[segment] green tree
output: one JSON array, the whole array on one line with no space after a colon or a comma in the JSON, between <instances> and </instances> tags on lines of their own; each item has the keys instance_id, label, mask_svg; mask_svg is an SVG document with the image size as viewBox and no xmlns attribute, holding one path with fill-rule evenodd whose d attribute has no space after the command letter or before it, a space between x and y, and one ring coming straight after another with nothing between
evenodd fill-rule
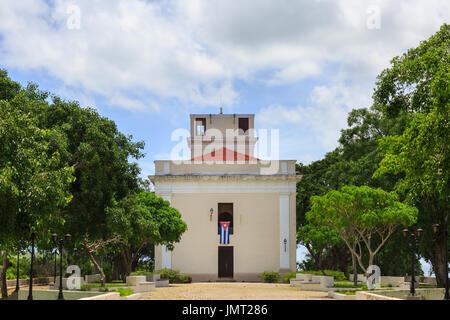
<instances>
[{"instance_id":1,"label":"green tree","mask_svg":"<svg viewBox=\"0 0 450 320\"><path fill-rule=\"evenodd\" d=\"M423 254L432 264L439 284L443 284L448 272L448 264L445 260L445 238L436 241L431 234L431 224L438 223L448 231L449 200L449 182L450 118L450 25L444 24L436 34L401 56L393 59L390 67L380 74L374 96L374 102L378 109L387 117L396 118L398 114L405 113L408 121L406 128L402 133L379 140L379 149L384 155L378 169L374 175L375 179L390 174L403 174L404 176L396 186L397 191L405 197L408 202L415 205L419 210L418 224L426 231L423 241Z\"/></svg>"},{"instance_id":2,"label":"green tree","mask_svg":"<svg viewBox=\"0 0 450 320\"><path fill-rule=\"evenodd\" d=\"M327 226L338 234L357 261L361 269L366 273L366 266L373 264L374 258L399 225L403 225L408 226L416 222L417 214L417 209L399 202L396 194L387 192L380 189L375 189L365 186L360 187L350 186L344 186L339 191L333 190L322 196L314 196L311 198L312 206L311 210L306 214L307 220L317 225ZM363 247L368 254L368 265L362 261L363 253ZM375 234L382 240L378 244L372 241Z\"/></svg>"},{"instance_id":3,"label":"green tree","mask_svg":"<svg viewBox=\"0 0 450 320\"><path fill-rule=\"evenodd\" d=\"M36 121L35 126L45 132L50 132L46 149L48 154L58 153L59 159L58 168L73 167L76 179L70 185L69 191L73 196L72 200L63 210L53 210L54 215L62 218L65 223L63 228L60 224L54 223L51 230L60 234L72 233L75 246L81 246L101 273L101 266L95 258L94 253L108 244L118 240L109 233L106 209L129 194L138 190L138 175L140 171L136 163L129 162L142 156L143 142L133 142L131 136L127 136L121 133L114 122L100 116L95 109L79 107L78 102L67 102L46 92L40 91L36 84L29 84L26 88L21 89L8 79L3 79L0 83L4 88L0 90L0 94L7 98L11 108L32 116Z\"/></svg>"},{"instance_id":4,"label":"green tree","mask_svg":"<svg viewBox=\"0 0 450 320\"><path fill-rule=\"evenodd\" d=\"M18 243L28 238L33 231L39 239L48 239L51 226L64 223L58 213L71 199L69 188L70 183L73 182L73 168L62 164L59 152L55 149L51 150L50 145L54 133L50 130L40 129L34 115L23 112L13 105L19 101L23 104L30 104L11 82L6 79L6 72L0 72L0 93L3 98L11 99L14 103L4 100L0 100L0 226L0 249L4 250L3 257L3 266L1 275L2 285L2 297L6 297L6 273L11 264L8 258L8 250L17 249ZM12 88L12 94L8 88Z\"/></svg>"},{"instance_id":5,"label":"green tree","mask_svg":"<svg viewBox=\"0 0 450 320\"><path fill-rule=\"evenodd\" d=\"M334 247L341 243L340 239L337 233L328 227L326 226L316 225L312 223L308 223L299 227L297 233L297 242L305 247L310 255L314 261L314 270L320 270L325 276L325 269L327 269L326 262L327 255L331 253Z\"/></svg>"},{"instance_id":6,"label":"green tree","mask_svg":"<svg viewBox=\"0 0 450 320\"><path fill-rule=\"evenodd\" d=\"M182 235L187 229L186 223L181 219L181 215L176 209L171 207L169 202L164 200L153 193L145 191L143 191L125 198L114 206L108 209L110 219L109 224L113 230L114 234L120 235L121 239L120 246L120 252L124 269L126 276L132 272L132 266L144 246L148 244L157 245L163 244L171 246L175 243L180 241Z\"/></svg>"},{"instance_id":7,"label":"green tree","mask_svg":"<svg viewBox=\"0 0 450 320\"><path fill-rule=\"evenodd\" d=\"M65 102L55 97L52 104L45 112L42 121L44 127L53 128L63 133L67 140L67 147L66 152L63 156L65 161L75 167L76 181L71 185L72 201L62 213L66 220L63 231L71 233L77 246L82 246L87 254L102 276L102 284L106 281L101 265L96 259L95 253L109 244L119 241L119 237L112 235L107 225L108 219L107 208L113 206L115 201L119 201L129 194L138 190L138 175L140 171L136 163L130 163L129 159L133 158L138 159L144 155L140 152L144 144L140 142L134 143L131 136L126 136L119 132L115 123L99 115L95 110L82 108L75 102Z\"/></svg>"},{"instance_id":8,"label":"green tree","mask_svg":"<svg viewBox=\"0 0 450 320\"><path fill-rule=\"evenodd\" d=\"M406 116L399 116L395 119L385 117L382 112L373 108L353 109L348 116L348 128L342 130L339 142L339 147L325 155L324 159L313 162L309 166L297 165L297 173L303 176L302 180L297 185L297 225L299 229L307 223L304 215L311 209L310 197L314 195L322 195L331 190L340 188L346 185L360 186L364 185L389 191L393 190L398 180L403 174L388 174L381 177L373 178L373 174L376 170L383 156L382 152L378 148L378 139L387 136L400 133L405 129ZM395 253L394 247L399 247L390 241L381 250L386 250L385 254L380 254L385 258L378 264L386 274L396 274L400 271L398 265L391 270L389 260L401 261L403 272L409 270L410 259L408 259L409 253L405 251ZM335 269L339 266L339 270L347 273L346 261L349 261L350 254L345 246L333 246L330 250L324 263L331 269ZM309 245L313 250L317 246ZM311 256L318 256L317 252ZM373 239L374 242L380 239ZM401 254L402 259L398 259Z\"/></svg>"}]
</instances>

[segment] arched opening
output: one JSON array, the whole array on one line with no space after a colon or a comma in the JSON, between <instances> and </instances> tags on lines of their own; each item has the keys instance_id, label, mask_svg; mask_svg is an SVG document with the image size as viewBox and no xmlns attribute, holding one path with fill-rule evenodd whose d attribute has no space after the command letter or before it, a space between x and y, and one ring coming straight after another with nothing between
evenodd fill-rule
<instances>
[{"instance_id":1,"label":"arched opening","mask_svg":"<svg viewBox=\"0 0 450 320\"><path fill-rule=\"evenodd\" d=\"M230 221L229 231L229 234L233 234L234 225L233 220L233 205L232 203L224 204L220 204L219 202L218 222L218 234L220 234L220 222Z\"/></svg>"}]
</instances>

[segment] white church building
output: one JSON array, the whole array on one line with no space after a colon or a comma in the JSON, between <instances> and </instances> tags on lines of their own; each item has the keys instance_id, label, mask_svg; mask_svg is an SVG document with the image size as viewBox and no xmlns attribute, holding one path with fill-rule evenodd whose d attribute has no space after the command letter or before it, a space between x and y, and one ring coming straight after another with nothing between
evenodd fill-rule
<instances>
[{"instance_id":1,"label":"white church building","mask_svg":"<svg viewBox=\"0 0 450 320\"><path fill-rule=\"evenodd\" d=\"M301 177L296 175L295 168L296 160L260 160L254 155L257 138L254 133L254 114L190 114L190 136L187 141L191 154L191 159L182 162L169 160L155 161L155 174L149 177L155 188L155 194L168 201L180 212L183 220L187 223L188 229L171 252L166 246L156 246L155 251L155 271L165 268L176 269L191 276L194 281L213 281L222 280L255 281L260 280L261 273L265 271L277 271L283 273L296 270L296 184Z\"/></svg>"}]
</instances>

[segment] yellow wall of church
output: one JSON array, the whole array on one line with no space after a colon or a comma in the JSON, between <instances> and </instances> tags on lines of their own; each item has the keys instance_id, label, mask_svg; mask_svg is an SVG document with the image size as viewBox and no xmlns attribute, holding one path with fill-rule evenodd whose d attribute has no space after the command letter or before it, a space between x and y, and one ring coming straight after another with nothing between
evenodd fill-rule
<instances>
[{"instance_id":1,"label":"yellow wall of church","mask_svg":"<svg viewBox=\"0 0 450 320\"><path fill-rule=\"evenodd\" d=\"M217 280L218 266L218 249L220 237L218 233L218 203L233 203L234 232L230 237L230 246L234 246L234 279L239 280L257 280L261 272L270 270L278 271L280 266L280 227L279 223L280 211L280 193L243 193L237 194L229 193L217 194L211 193L203 194L171 194L171 205L179 210L183 220L188 224L188 229L182 237L181 242L176 244L171 256L172 269L177 269L192 276L194 281L200 281ZM290 270L296 270L295 193L290 193L290 227L289 231L290 243ZM161 246L155 249L156 269L161 269ZM210 208L215 210L210 221Z\"/></svg>"}]
</instances>

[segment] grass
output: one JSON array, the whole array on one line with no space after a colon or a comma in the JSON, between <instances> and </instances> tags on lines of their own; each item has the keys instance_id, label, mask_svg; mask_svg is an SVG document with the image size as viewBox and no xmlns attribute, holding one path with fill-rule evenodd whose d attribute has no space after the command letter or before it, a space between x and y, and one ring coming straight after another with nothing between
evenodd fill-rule
<instances>
[{"instance_id":1,"label":"grass","mask_svg":"<svg viewBox=\"0 0 450 320\"><path fill-rule=\"evenodd\" d=\"M92 288L102 288L101 283L97 283L95 284L83 285L81 286L81 290L88 290ZM105 283L105 288L116 287L126 287L127 285L123 283L107 283L106 285Z\"/></svg>"},{"instance_id":2,"label":"grass","mask_svg":"<svg viewBox=\"0 0 450 320\"><path fill-rule=\"evenodd\" d=\"M338 290L334 292L342 294L347 295L355 295L357 290Z\"/></svg>"},{"instance_id":3,"label":"grass","mask_svg":"<svg viewBox=\"0 0 450 320\"><path fill-rule=\"evenodd\" d=\"M353 282L336 282L334 286L336 288L353 288L368 289L367 285L363 284L357 284L357 286L355 286Z\"/></svg>"},{"instance_id":4,"label":"grass","mask_svg":"<svg viewBox=\"0 0 450 320\"><path fill-rule=\"evenodd\" d=\"M366 288L368 287L364 288L359 288L347 290L337 290L334 292L346 295L355 295L357 291L363 291L372 292ZM377 291L394 290L391 288L382 288L380 289L376 289L372 291Z\"/></svg>"},{"instance_id":5,"label":"grass","mask_svg":"<svg viewBox=\"0 0 450 320\"><path fill-rule=\"evenodd\" d=\"M118 290L120 294L120 296L128 296L134 293L134 291L132 289L128 288L118 288Z\"/></svg>"},{"instance_id":6,"label":"grass","mask_svg":"<svg viewBox=\"0 0 450 320\"><path fill-rule=\"evenodd\" d=\"M334 288L359 288L364 290L368 290L368 288L366 284L364 284L358 283L356 287L352 281L348 281L344 282L335 282ZM381 286L382 289L384 289L388 290L393 288L392 284L387 286Z\"/></svg>"}]
</instances>

